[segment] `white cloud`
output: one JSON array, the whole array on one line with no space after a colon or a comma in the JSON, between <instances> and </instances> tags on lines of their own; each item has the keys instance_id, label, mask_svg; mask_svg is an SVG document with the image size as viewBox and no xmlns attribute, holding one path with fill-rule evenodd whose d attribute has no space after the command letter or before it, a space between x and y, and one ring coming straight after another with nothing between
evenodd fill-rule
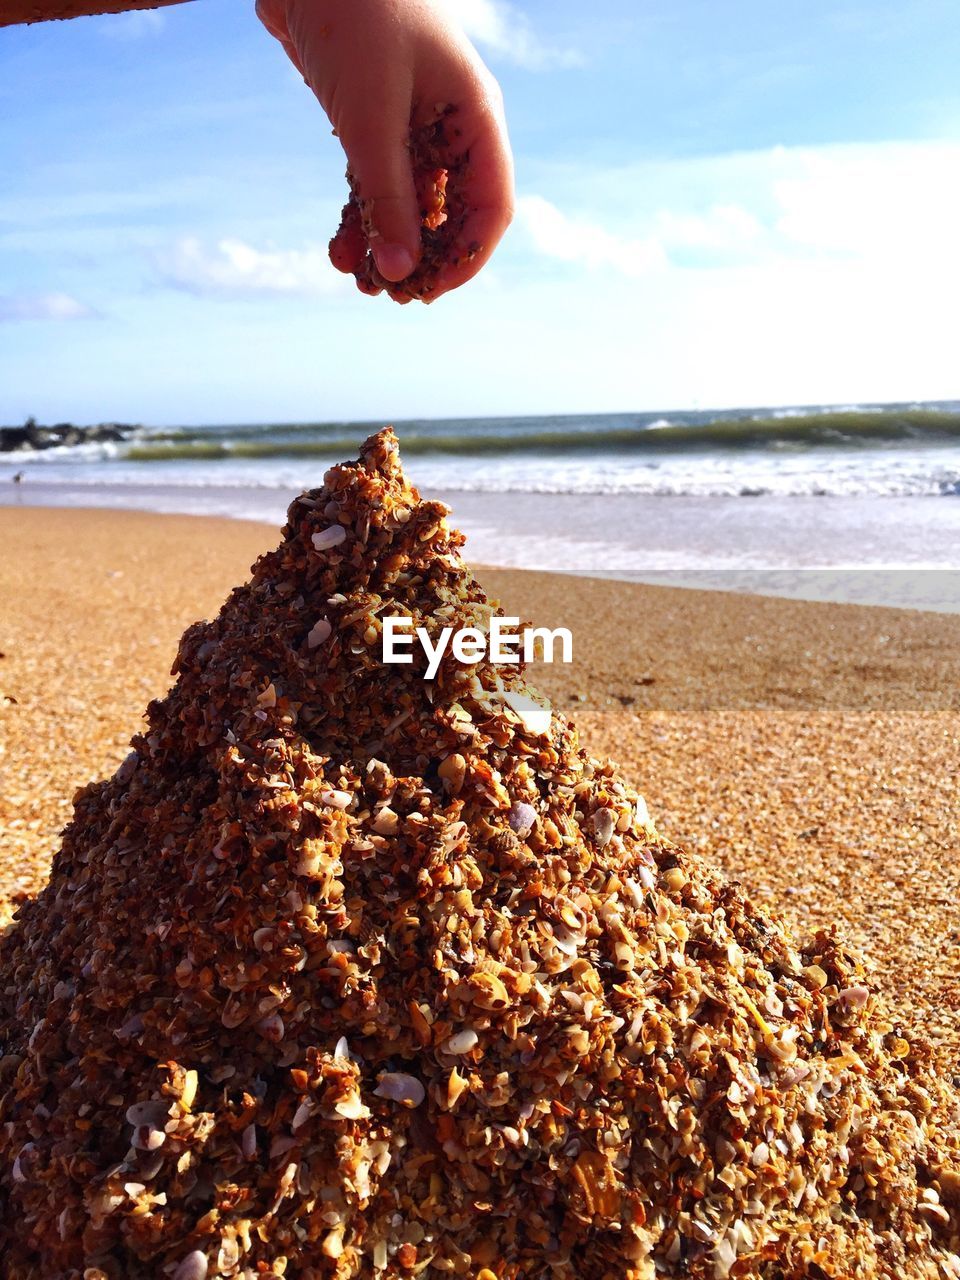
<instances>
[{"instance_id":1,"label":"white cloud","mask_svg":"<svg viewBox=\"0 0 960 1280\"><path fill-rule=\"evenodd\" d=\"M535 175L540 192L520 198L516 228L503 251L513 260L511 313L537 335L523 351L529 368L549 368L557 402L572 408L642 406L789 404L948 398L957 395L955 300L960 291L960 145L942 142L889 143L793 148L645 163L613 169L542 165Z\"/></svg>"},{"instance_id":2,"label":"white cloud","mask_svg":"<svg viewBox=\"0 0 960 1280\"><path fill-rule=\"evenodd\" d=\"M957 385L952 295L937 278L831 259L651 271L635 283L610 269L588 275L585 268L561 266L537 276L514 272L508 276L508 306L502 296L490 299L487 324L472 319L482 303L478 295L463 304L472 333L482 334L471 354L477 368L488 364L497 369L497 391L477 385L474 412L580 412L894 400L956 397Z\"/></svg>"},{"instance_id":3,"label":"white cloud","mask_svg":"<svg viewBox=\"0 0 960 1280\"><path fill-rule=\"evenodd\" d=\"M667 264L660 240L652 236L633 238L617 234L590 220L570 217L549 201L537 194L519 197L517 204L517 219L538 254L592 269L609 268L616 273L633 278L643 276Z\"/></svg>"},{"instance_id":4,"label":"white cloud","mask_svg":"<svg viewBox=\"0 0 960 1280\"><path fill-rule=\"evenodd\" d=\"M536 253L589 268L617 266L624 275L636 276L660 265L693 270L842 260L869 265L886 274L909 267L940 271L960 268L960 144L924 142L838 145L819 148L786 148L578 175L577 183L555 203L537 194L519 199L519 219ZM580 192L602 194L605 206L593 209Z\"/></svg>"},{"instance_id":5,"label":"white cloud","mask_svg":"<svg viewBox=\"0 0 960 1280\"><path fill-rule=\"evenodd\" d=\"M788 158L787 172L773 182L772 192L778 213L774 227L784 242L816 252L839 254L855 257L957 257L957 227L960 223L960 145L949 143L887 143L780 152L781 159Z\"/></svg>"},{"instance_id":6,"label":"white cloud","mask_svg":"<svg viewBox=\"0 0 960 1280\"><path fill-rule=\"evenodd\" d=\"M535 253L592 270L604 270L635 279L666 268L694 253L699 265L757 261L771 254L769 234L755 214L737 204L715 204L703 212L663 209L641 222L634 234L603 225L600 218L568 214L540 195L530 194L518 198L518 222Z\"/></svg>"},{"instance_id":7,"label":"white cloud","mask_svg":"<svg viewBox=\"0 0 960 1280\"><path fill-rule=\"evenodd\" d=\"M163 30L166 19L164 14L154 10L143 10L111 15L102 19L100 29L106 37L119 40L137 40L153 36Z\"/></svg>"},{"instance_id":8,"label":"white cloud","mask_svg":"<svg viewBox=\"0 0 960 1280\"><path fill-rule=\"evenodd\" d=\"M535 70L581 65L584 60L578 50L555 47L543 42L535 32L526 14L508 0L444 0L454 17L475 42L525 68Z\"/></svg>"},{"instance_id":9,"label":"white cloud","mask_svg":"<svg viewBox=\"0 0 960 1280\"><path fill-rule=\"evenodd\" d=\"M58 292L35 295L0 295L0 322L15 323L27 321L41 321L48 320L65 321L91 318L97 313L70 295Z\"/></svg>"},{"instance_id":10,"label":"white cloud","mask_svg":"<svg viewBox=\"0 0 960 1280\"><path fill-rule=\"evenodd\" d=\"M755 215L740 205L721 203L712 205L704 214L665 209L658 211L655 222L656 237L663 244L665 255L671 249L698 250L724 257L755 256L762 250L766 236L765 227Z\"/></svg>"},{"instance_id":11,"label":"white cloud","mask_svg":"<svg viewBox=\"0 0 960 1280\"><path fill-rule=\"evenodd\" d=\"M330 264L326 248L312 245L302 249L257 248L239 239L223 238L211 249L194 237L184 237L178 241L170 253L157 257L157 265L166 283L195 295L236 296L273 295L291 297L324 297L348 292L352 282Z\"/></svg>"}]
</instances>

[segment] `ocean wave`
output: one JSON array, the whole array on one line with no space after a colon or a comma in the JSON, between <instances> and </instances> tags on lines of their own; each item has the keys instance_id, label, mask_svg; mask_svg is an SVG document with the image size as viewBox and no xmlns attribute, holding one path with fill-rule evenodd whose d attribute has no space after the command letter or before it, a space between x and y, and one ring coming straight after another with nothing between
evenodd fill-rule
<instances>
[{"instance_id":1,"label":"ocean wave","mask_svg":"<svg viewBox=\"0 0 960 1280\"><path fill-rule=\"evenodd\" d=\"M517 460L513 465L484 460L467 467L455 458L421 456L408 463L409 478L422 490L447 494L617 496L656 499L737 499L746 502L800 498L833 499L960 498L960 461L952 450L936 450L925 459L898 449L859 467L850 454L834 459L834 466L797 465L804 460L795 458L787 468L771 458L713 460L677 459L667 465L627 459L601 462L592 457ZM171 462L147 467L121 461L99 466L45 465L36 469L26 482L31 491L38 485L92 492L120 489L208 492L245 490L292 495L321 483L324 467L299 464L296 459L236 460L230 465L219 461ZM0 480L7 489L12 472L0 464Z\"/></svg>"},{"instance_id":2,"label":"ocean wave","mask_svg":"<svg viewBox=\"0 0 960 1280\"><path fill-rule=\"evenodd\" d=\"M846 448L898 444L943 444L960 442L960 412L925 408L904 409L829 411L781 416L717 419L704 423L680 424L661 420L642 425L531 427L506 430L472 429L464 422L459 431L444 432L415 429L402 433L402 449L407 458L433 454L467 457L529 453L622 452L638 456L702 452L778 451ZM361 432L317 434L318 428L274 428L217 438L212 431L166 432L138 440L119 450L119 457L138 463L193 460L338 458L356 451L361 439ZM296 438L296 434L314 432L313 438Z\"/></svg>"},{"instance_id":3,"label":"ocean wave","mask_svg":"<svg viewBox=\"0 0 960 1280\"><path fill-rule=\"evenodd\" d=\"M422 489L447 492L634 495L648 497L775 499L791 497L960 497L960 403L929 403L918 405L748 410L706 413L430 420L397 424L410 476ZM33 483L209 489L251 488L296 491L319 485L328 465L355 454L372 424L353 422L144 429L133 439L0 455L0 482L23 470Z\"/></svg>"},{"instance_id":4,"label":"ocean wave","mask_svg":"<svg viewBox=\"0 0 960 1280\"><path fill-rule=\"evenodd\" d=\"M960 476L944 479L917 476L904 479L874 479L861 481L826 478L795 478L785 483L739 483L734 480L646 482L631 480L623 484L596 482L546 482L518 485L450 480L443 485L447 492L564 495L632 496L658 498L865 498L924 498L960 496Z\"/></svg>"}]
</instances>

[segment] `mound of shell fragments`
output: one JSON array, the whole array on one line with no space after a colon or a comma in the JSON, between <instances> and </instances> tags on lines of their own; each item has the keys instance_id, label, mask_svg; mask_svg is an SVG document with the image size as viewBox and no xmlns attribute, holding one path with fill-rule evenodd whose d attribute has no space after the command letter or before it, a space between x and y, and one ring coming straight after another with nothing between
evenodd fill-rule
<instances>
[{"instance_id":1,"label":"mound of shell fragments","mask_svg":"<svg viewBox=\"0 0 960 1280\"><path fill-rule=\"evenodd\" d=\"M8 928L0 948L0 1256L4 1280L192 1280L220 1276L385 1280L461 1276L476 1280L642 1280L651 1277L960 1277L957 1157L937 1145L937 1114L957 1101L924 1076L924 1050L901 1036L838 938L825 934L801 945L708 866L658 836L640 799L612 768L587 757L570 722L531 701L517 668L445 660L434 682L423 680L423 665L381 665L382 618L402 614L431 629L484 622L491 608L460 558L461 536L403 480L393 433L382 432L291 507L280 547L262 558L216 617L183 635L170 694L149 707L147 728L114 778L81 790L48 886Z\"/></svg>"}]
</instances>

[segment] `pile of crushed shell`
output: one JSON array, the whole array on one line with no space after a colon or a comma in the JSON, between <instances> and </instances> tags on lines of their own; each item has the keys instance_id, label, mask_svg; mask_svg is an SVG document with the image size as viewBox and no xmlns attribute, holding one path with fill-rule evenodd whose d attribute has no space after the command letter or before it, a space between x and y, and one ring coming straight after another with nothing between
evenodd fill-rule
<instances>
[{"instance_id":1,"label":"pile of crushed shell","mask_svg":"<svg viewBox=\"0 0 960 1280\"><path fill-rule=\"evenodd\" d=\"M838 937L824 933L802 944L703 861L658 836L642 800L614 770L581 751L574 726L526 688L519 667L458 663L449 651L434 682L424 681L422 654L410 666L382 664L382 618L399 614L429 629L487 625L492 607L460 558L463 537L404 480L393 432L383 431L291 506L280 548L262 557L213 622L194 624L182 638L171 693L148 708L147 727L114 777L81 790L46 890L24 906L0 943L0 1252L5 1280L201 1280L205 1277L391 1280L414 1276L504 1280L651 1280L653 1276L722 1277L960 1277L959 1160L940 1141L938 1117L957 1097L931 1078L923 1045L905 1040Z\"/></svg>"}]
</instances>

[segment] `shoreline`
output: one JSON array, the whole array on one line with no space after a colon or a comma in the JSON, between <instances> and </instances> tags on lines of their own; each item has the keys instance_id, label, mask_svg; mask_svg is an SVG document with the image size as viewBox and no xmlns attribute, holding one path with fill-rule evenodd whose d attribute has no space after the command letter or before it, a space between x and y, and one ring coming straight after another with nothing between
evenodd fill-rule
<instances>
[{"instance_id":1,"label":"shoreline","mask_svg":"<svg viewBox=\"0 0 960 1280\"><path fill-rule=\"evenodd\" d=\"M532 678L559 710L575 719L590 751L615 758L643 793L663 834L703 853L746 886L755 899L803 932L835 923L872 966L903 1025L923 1023L947 1072L960 1072L960 938L954 905L960 897L960 795L955 780L960 702L960 618L943 614L743 596L518 570L481 569L480 581L510 611L543 626L570 625L574 635L574 664L540 668ZM277 544L277 529L234 520L131 512L0 508L2 628L0 639L0 902L40 889L77 786L110 774L122 760L148 700L165 694L180 632L195 619L212 615L258 554Z\"/></svg>"},{"instance_id":2,"label":"shoreline","mask_svg":"<svg viewBox=\"0 0 960 1280\"><path fill-rule=\"evenodd\" d=\"M677 588L960 614L960 505L931 499L750 498L484 493L440 490L436 496L453 509L453 522L467 534L466 556L472 563ZM30 477L21 485L0 486L0 510L138 511L232 520L280 529L287 507L301 491L235 486L45 484Z\"/></svg>"}]
</instances>

